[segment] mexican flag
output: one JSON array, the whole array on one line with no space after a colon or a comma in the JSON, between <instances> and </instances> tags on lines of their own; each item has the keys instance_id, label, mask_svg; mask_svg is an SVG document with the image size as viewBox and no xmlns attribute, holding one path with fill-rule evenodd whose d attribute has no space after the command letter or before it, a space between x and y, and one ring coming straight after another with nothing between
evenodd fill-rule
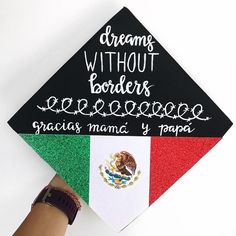
<instances>
[{"instance_id":1,"label":"mexican flag","mask_svg":"<svg viewBox=\"0 0 236 236\"><path fill-rule=\"evenodd\" d=\"M220 140L220 138L208 137L210 138L187 137L149 137L115 136L92 136L40 134L41 135L27 134L21 134L21 137L31 146L35 149L37 153L49 163L57 172L87 203L98 215L116 231L120 231L136 218L145 210L170 187L201 158ZM107 174L104 170L108 167L107 162L113 162L114 155L123 151L130 153L135 160L136 166L135 172L126 177L131 177L128 181L118 182L125 175L119 174L119 170L112 170ZM112 178L112 175L118 174L117 178ZM73 172L73 178L70 177Z\"/></svg>"}]
</instances>

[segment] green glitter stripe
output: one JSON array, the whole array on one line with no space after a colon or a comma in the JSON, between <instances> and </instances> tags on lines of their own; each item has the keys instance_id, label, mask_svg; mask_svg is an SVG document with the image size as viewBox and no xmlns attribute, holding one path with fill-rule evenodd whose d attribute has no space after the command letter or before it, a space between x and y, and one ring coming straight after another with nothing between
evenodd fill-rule
<instances>
[{"instance_id":1,"label":"green glitter stripe","mask_svg":"<svg viewBox=\"0 0 236 236\"><path fill-rule=\"evenodd\" d=\"M41 134L37 135L33 134L20 134L21 137L55 170L72 188L85 202L89 203L89 179L90 157L90 137L88 136L73 135L51 134Z\"/></svg>"}]
</instances>

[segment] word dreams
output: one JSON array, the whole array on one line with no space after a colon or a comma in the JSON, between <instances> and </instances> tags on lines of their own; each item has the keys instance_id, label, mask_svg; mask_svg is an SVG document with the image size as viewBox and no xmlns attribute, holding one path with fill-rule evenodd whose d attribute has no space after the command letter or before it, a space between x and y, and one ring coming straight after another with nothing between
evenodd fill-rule
<instances>
[{"instance_id":1,"label":"word dreams","mask_svg":"<svg viewBox=\"0 0 236 236\"><path fill-rule=\"evenodd\" d=\"M109 24L106 28L105 32L100 35L100 42L102 45L105 44L110 47L112 46L114 47L123 46L126 44L130 45L131 46L139 46L146 47L150 53L151 52L152 52L154 48L153 45L155 42L150 34L146 36L147 35L143 35L141 36L129 34L125 35L126 34L115 35L115 33L111 32L112 30L112 28Z\"/></svg>"}]
</instances>

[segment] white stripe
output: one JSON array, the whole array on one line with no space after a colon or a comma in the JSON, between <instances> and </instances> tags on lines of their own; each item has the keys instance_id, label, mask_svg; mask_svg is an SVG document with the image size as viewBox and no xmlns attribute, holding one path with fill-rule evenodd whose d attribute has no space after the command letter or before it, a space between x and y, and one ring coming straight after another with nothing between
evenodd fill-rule
<instances>
[{"instance_id":1,"label":"white stripe","mask_svg":"<svg viewBox=\"0 0 236 236\"><path fill-rule=\"evenodd\" d=\"M112 226L116 231L120 231L144 211L149 205L149 188L150 166L150 137L122 136L90 136L90 178L89 201L90 206L105 222ZM127 188L117 189L108 185L103 179L100 174L99 167L100 165L105 163L105 160L109 160L110 155L122 151L127 151L133 155L137 164L137 170L141 170L141 174L139 178L132 186L128 186Z\"/></svg>"}]
</instances>

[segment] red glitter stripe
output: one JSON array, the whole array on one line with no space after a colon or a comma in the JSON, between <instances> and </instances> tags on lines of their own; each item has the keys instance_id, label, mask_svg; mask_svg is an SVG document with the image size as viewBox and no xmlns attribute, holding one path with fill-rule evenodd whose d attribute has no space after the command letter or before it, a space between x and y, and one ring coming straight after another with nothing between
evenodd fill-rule
<instances>
[{"instance_id":1,"label":"red glitter stripe","mask_svg":"<svg viewBox=\"0 0 236 236\"><path fill-rule=\"evenodd\" d=\"M222 138L219 137L215 138L209 137L151 137L151 151L150 174L150 185L149 206L157 199L170 187L183 175L200 159Z\"/></svg>"}]
</instances>

